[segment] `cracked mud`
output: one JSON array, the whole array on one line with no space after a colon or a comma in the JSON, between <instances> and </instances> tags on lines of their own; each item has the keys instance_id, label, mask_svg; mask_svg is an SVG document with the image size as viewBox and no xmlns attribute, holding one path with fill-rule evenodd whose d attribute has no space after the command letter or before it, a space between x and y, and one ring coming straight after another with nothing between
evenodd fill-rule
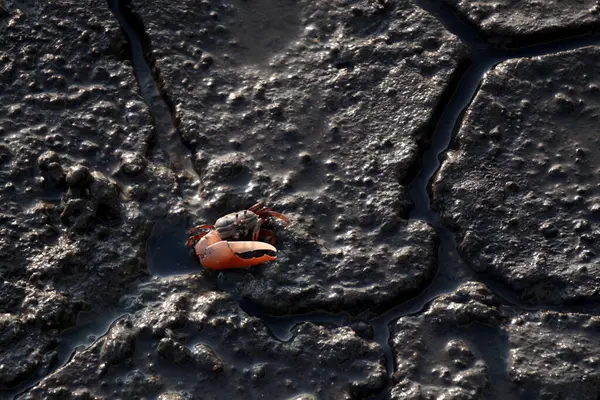
<instances>
[{"instance_id":1,"label":"cracked mud","mask_svg":"<svg viewBox=\"0 0 600 400\"><path fill-rule=\"evenodd\" d=\"M528 0L516 2L508 0L487 1L441 0L435 0L447 5L454 9L459 17L467 22L492 43L508 45L512 47L518 47L527 44L541 43L554 39L561 39L565 37L600 32L600 21L598 17L600 6L596 0L585 0L574 2L566 2L555 0L541 2L533 0Z\"/></svg>"},{"instance_id":2,"label":"cracked mud","mask_svg":"<svg viewBox=\"0 0 600 400\"><path fill-rule=\"evenodd\" d=\"M235 398L313 399L518 399L596 399L600 394L598 227L599 213L597 166L600 39L578 35L597 33L596 2L472 2L448 0L236 1L195 1L3 0L0 9L0 397L30 399L212 399ZM261 199L293 221L287 229L278 229L278 261L248 269L218 273L204 271L185 246L186 229L251 205Z\"/></svg>"},{"instance_id":3,"label":"cracked mud","mask_svg":"<svg viewBox=\"0 0 600 400\"><path fill-rule=\"evenodd\" d=\"M463 122L434 184L434 204L444 222L456 230L460 249L466 261L476 270L489 273L502 280L525 300L534 304L564 303L581 300L594 301L600 296L597 242L600 238L598 184L596 175L598 138L593 127L598 111L598 82L595 72L600 54L597 47L587 47L582 49L528 60L511 60L499 64L487 74ZM511 86L510 93L502 89Z\"/></svg>"}]
</instances>

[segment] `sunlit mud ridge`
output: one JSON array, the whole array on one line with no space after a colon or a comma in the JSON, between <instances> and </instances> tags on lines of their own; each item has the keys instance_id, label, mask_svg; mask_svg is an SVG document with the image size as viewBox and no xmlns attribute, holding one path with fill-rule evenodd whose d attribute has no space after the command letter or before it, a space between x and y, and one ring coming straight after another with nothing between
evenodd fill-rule
<instances>
[{"instance_id":1,"label":"sunlit mud ridge","mask_svg":"<svg viewBox=\"0 0 600 400\"><path fill-rule=\"evenodd\" d=\"M597 372L597 253L596 136L598 36L577 36L596 31L594 4L583 2L578 7L532 5L539 23L529 27L528 11L499 0L495 8L471 8L464 2L444 1L254 2L182 1L175 6L156 1L87 1L55 7L44 3L7 1L0 13L0 86L5 114L0 120L0 173L3 178L0 236L3 312L0 323L1 391L19 398L73 397L244 398L263 396L286 399L447 397L452 398L541 398L572 392L573 398L596 399L600 378ZM263 197L293 221L289 228L279 230L278 260L264 266L218 274L204 271L185 246L187 228L250 206ZM40 39L39 31L59 45L56 49Z\"/></svg>"}]
</instances>

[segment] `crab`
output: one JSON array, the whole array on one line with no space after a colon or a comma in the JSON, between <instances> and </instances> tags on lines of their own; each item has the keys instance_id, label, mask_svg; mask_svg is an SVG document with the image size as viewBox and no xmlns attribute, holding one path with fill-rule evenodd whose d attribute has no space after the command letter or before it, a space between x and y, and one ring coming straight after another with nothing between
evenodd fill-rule
<instances>
[{"instance_id":1,"label":"crab","mask_svg":"<svg viewBox=\"0 0 600 400\"><path fill-rule=\"evenodd\" d=\"M264 201L260 201L248 209L228 214L218 219L214 225L204 224L193 227L188 232L189 237L186 245L193 248L201 263L206 269L217 270L235 268L245 268L276 259L275 234L270 230L261 228L262 225L271 222L274 218L279 219L289 225L289 219L281 214L265 207ZM267 238L269 243L257 240L261 237Z\"/></svg>"}]
</instances>

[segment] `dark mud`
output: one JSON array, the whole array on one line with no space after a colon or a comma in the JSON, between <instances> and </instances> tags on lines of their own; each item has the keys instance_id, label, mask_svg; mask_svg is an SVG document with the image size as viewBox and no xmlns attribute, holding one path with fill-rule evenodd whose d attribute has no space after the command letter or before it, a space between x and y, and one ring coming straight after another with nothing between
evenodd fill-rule
<instances>
[{"instance_id":1,"label":"dark mud","mask_svg":"<svg viewBox=\"0 0 600 400\"><path fill-rule=\"evenodd\" d=\"M472 64L456 83L457 90L444 107L439 119L430 147L424 154L422 161L422 169L408 187L414 208L409 217L427 221L435 227L440 238L439 253L440 267L435 280L422 294L396 307L376 318L372 322L375 339L385 347L388 337L387 324L403 315L418 313L431 301L441 294L452 290L476 274L465 264L457 253L454 238L450 231L438 222L436 217L429 207L429 184L440 164L439 159L449 146L453 132L460 124L461 117L473 98L485 73L495 65L506 59L538 55L571 49L598 42L596 37L585 37L509 50L496 48L477 37L475 32L448 13L443 20L453 33L461 33L460 37L479 51L474 53ZM343 314L333 315L319 313L286 317L274 317L267 314L254 304L240 298L241 304L248 313L259 316L270 326L274 335L282 340L289 340L291 328L296 324L306 321L311 321L329 324L336 326L347 324L353 318ZM505 368L507 352L499 349L507 347L501 333L490 332L492 337L497 336L498 340L492 349L498 349L498 353L487 353L486 357L494 367L493 372L498 375ZM506 300L513 304L521 304L512 291L485 276L478 276L489 283ZM472 340L483 341L482 336L472 331L467 331L464 335ZM502 397L500 384L495 392ZM225 283L221 288L235 290ZM423 5L428 11L432 11L431 5ZM440 10L435 10L433 14L439 16Z\"/></svg>"},{"instance_id":2,"label":"dark mud","mask_svg":"<svg viewBox=\"0 0 600 400\"><path fill-rule=\"evenodd\" d=\"M249 273L232 271L226 275L243 296L273 314L303 313L318 310L364 312L380 311L421 291L430 282L435 270L435 236L429 225L405 220L409 206L406 189L420 147L426 145L428 126L450 88L447 81L460 72L467 55L453 37L446 34L435 21L408 2L378 6L365 3L354 11L328 4L322 11L316 3L308 2L298 9L302 27L282 51L269 47L270 62L239 67L244 55L237 52L236 18L248 10L238 4L187 3L179 9L133 2L131 8L145 25L153 46L153 60L166 97L175 105L176 122L184 140L196 153L196 167L203 180L198 192L203 204L195 212L198 223L212 221L224 213L239 210L262 198L296 222L281 234L280 260L268 268L254 269ZM383 27L390 31L370 45L366 37ZM406 63L397 70L389 70L398 56L406 56ZM337 38L330 20L345 25L343 34ZM411 20L420 32L402 33ZM399 117L405 119L395 133L386 128L397 123ZM444 40L429 39L430 32L438 32ZM369 207L357 207L357 197ZM363 113L372 113L374 118L364 118ZM200 19L206 24L196 31ZM214 46L220 53L207 51ZM401 14L406 20L393 18ZM430 57L440 61L432 64Z\"/></svg>"},{"instance_id":3,"label":"dark mud","mask_svg":"<svg viewBox=\"0 0 600 400\"><path fill-rule=\"evenodd\" d=\"M394 384L390 392L391 398L402 398L409 395L436 396L460 396L467 398L517 398L514 394L514 386L509 382L506 370L506 359L508 355L507 336L502 330L512 310L504 305L483 285L471 281L462 285L453 293L441 296L433 302L421 314L401 317L391 325L392 337L391 341L395 356Z\"/></svg>"},{"instance_id":4,"label":"dark mud","mask_svg":"<svg viewBox=\"0 0 600 400\"><path fill-rule=\"evenodd\" d=\"M22 398L37 398L75 390L101 396L156 396L161 393L177 393L185 398L253 397L255 391L264 394L292 397L301 393L313 393L320 397L364 397L381 390L387 382L387 376L381 362L383 356L378 346L353 334L350 328L327 329L314 324L302 324L294 328L293 337L285 343L274 339L260 320L248 316L225 294L203 290L203 278L190 276L156 280L141 285L133 296L126 296L123 301L130 315L118 320L105 335L88 348L75 354L70 362L25 394ZM181 290L195 288L195 293L183 294ZM143 304L138 297L141 294L144 299Z\"/></svg>"},{"instance_id":5,"label":"dark mud","mask_svg":"<svg viewBox=\"0 0 600 400\"><path fill-rule=\"evenodd\" d=\"M437 124L430 148L424 153L421 171L408 187L414 207L410 214L410 218L426 220L436 228L440 241L438 256L442 263L434 282L420 295L372 320L375 339L385 347L388 337L387 324L401 316L420 312L426 304L441 294L453 290L460 284L477 275L462 260L456 250L456 245L452 233L439 222L429 206L429 186L431 179L440 165L439 158L448 147L455 128L459 126L462 115L474 96L485 73L498 63L506 59L546 54L578 47L598 42L597 37L586 37L510 50L498 49L476 37L474 32L460 22L451 18L445 18L446 26L450 26L453 33L460 33L465 42L473 45L479 51L474 54L472 64L456 84L457 90L445 106ZM312 314L289 317L273 317L266 314L252 303L242 302L244 309L253 315L259 316L269 325L276 336L283 340L289 339L291 327L300 322L309 321L339 325L347 324L351 319L344 315ZM509 289L483 275L478 277L486 282L512 304L521 304L517 296ZM501 352L500 356L486 356L493 360L495 374L505 365L506 352ZM227 286L220 286L224 289L233 289ZM388 371L393 370L388 364Z\"/></svg>"},{"instance_id":6,"label":"dark mud","mask_svg":"<svg viewBox=\"0 0 600 400\"><path fill-rule=\"evenodd\" d=\"M102 313L114 307L132 283L146 275L144 245L150 233L150 221L141 215L139 207L124 195L121 189L143 164L153 128L147 106L137 92L137 86L131 66L125 61L126 46L117 24L103 2L100 7L94 2L12 2L5 2L6 9L0 17L0 116L1 152L0 259L2 317L0 390L13 393L45 376L66 359L65 354L73 349L72 336L62 339L61 333L74 328L82 311L97 315L100 326L104 324Z\"/></svg>"},{"instance_id":7,"label":"dark mud","mask_svg":"<svg viewBox=\"0 0 600 400\"><path fill-rule=\"evenodd\" d=\"M149 108L154 123L155 139L158 145L156 157L165 157L167 163L179 174L183 174L182 178L194 181L197 177L189 156L189 150L182 142L170 109L159 87L158 78L152 71L152 65L149 61L151 45L141 23L131 12L129 8L130 1L114 0L107 0L109 7L119 23L128 41L130 53L138 83L140 87L140 92Z\"/></svg>"},{"instance_id":8,"label":"dark mud","mask_svg":"<svg viewBox=\"0 0 600 400\"><path fill-rule=\"evenodd\" d=\"M493 276L503 282L527 304L536 305L583 303L596 300L594 235L595 231L593 178L588 174L595 157L591 156L584 162L575 155L576 147L584 155L595 137L589 121L594 119L593 81L594 47L585 47L575 51L567 51L530 60L527 66L513 62L503 62L490 72L457 137L455 145L435 185L436 207L442 210L443 221L457 231L462 252L476 271ZM586 110L558 109L562 88L580 97L579 106L584 106ZM464 201L463 210L472 210L463 223L460 213L454 215L453 200L446 196L450 192ZM500 101L495 96L499 78L512 87L508 101ZM472 175L457 171L458 159L482 166L481 171ZM531 102L534 106L515 118L514 109L505 107L513 100L524 105ZM530 86L541 70L547 70L555 80ZM569 198L586 194L587 200L570 204ZM458 187L468 188L470 200L458 194ZM485 211L474 204L490 205ZM461 158L466 152L474 159ZM528 150L528 142L538 143ZM511 70L517 65L523 65L522 69Z\"/></svg>"},{"instance_id":9,"label":"dark mud","mask_svg":"<svg viewBox=\"0 0 600 400\"><path fill-rule=\"evenodd\" d=\"M458 0L429 0L428 2L449 9L487 41L497 46L503 46L515 48L560 40L571 37L600 33L600 23L598 19L600 8L597 2L593 0L584 0L573 3L557 1L541 2L530 0L515 2L508 0L503 0L491 2L477 2Z\"/></svg>"},{"instance_id":10,"label":"dark mud","mask_svg":"<svg viewBox=\"0 0 600 400\"><path fill-rule=\"evenodd\" d=\"M119 166L114 176L125 189L128 214L140 212L153 223L138 230L143 240L135 239L137 251L145 254L147 271L156 278L134 285L131 278L88 283L116 291L108 308L103 301L96 307L129 314L112 323L115 313L91 312L77 320L78 311L48 314L72 327L61 333L58 346L50 340L42 350L48 353L36 376L18 377L20 388L43 380L23 394L23 398L84 396L158 396L162 398L229 397L247 398L249 393L294 397L303 392L327 399L332 396L394 398L427 395L457 398L551 398L570 391L574 398L597 398L596 317L572 312L597 314L596 303L565 304L562 300L525 303L520 291L497 274L475 267L461 235L460 257L454 237L458 224L437 216L430 208L430 184L455 135L463 128L465 112L480 88L484 74L509 59L551 54L600 42L597 37L568 38L560 42L536 44L554 38L590 32L584 20L579 27L529 33L507 42L503 28L490 27L498 41L476 28L476 24L437 2L418 3L470 48L470 57L460 59L444 77L444 89L436 93L424 122L402 121L416 137L393 142L393 147L410 148L409 155L392 153L403 160L394 175L394 213L385 201L367 213L384 215L383 220L370 221L367 214L341 223L344 229L355 226L368 236L373 224L401 224L403 233L387 228L368 241L411 249L411 264L428 264L422 276L399 292L388 294L377 282L390 278L385 272L373 275L374 264L363 270L367 258L335 260L321 249L336 242L358 247L355 237L340 238L327 208L362 210L354 203L336 203L334 196L308 202L315 184L327 192L329 175L351 188L358 184L336 173L347 161L341 152L333 162L324 156L339 150L328 142L319 143L316 136L301 137L303 129L348 139L379 127L358 121L358 132L338 120L334 127L326 120L330 111L308 103L329 104L356 83L349 79L343 92L322 93L313 89L307 96L295 82L303 72L276 76L276 83L261 80L265 69L297 65L285 50L302 33L317 43L332 32L317 11L308 26L300 17L302 6L277 9L268 1L257 3L266 18L258 20L247 2L235 2L212 11L207 1L198 49L191 48L188 37L174 37L173 71L165 64L164 41L173 31L161 32L143 6L108 2L127 39L140 90L154 127L136 153L94 167ZM299 224L282 235L279 266L291 265L298 269L294 274L274 266L224 274L203 273L185 245L185 230L194 223L211 221L226 212L246 207L265 195ZM61 166L50 152L38 160L41 176L56 185L33 198L59 202L62 198L77 213L63 215L64 225L82 233L97 216L110 227L111 186L100 174L94 177L99 201L80 200L84 179L71 178L70 193L62 195L62 168L77 177L82 173ZM388 24L390 5L356 2L350 14L331 14L362 40L390 29L393 44L396 32ZM344 284L376 282L354 293L330 291L327 285L302 292L308 281L344 282L348 275L310 274L326 267L348 273L365 272ZM349 74L381 60L342 52L334 67ZM306 120L295 115L290 101L276 89L291 84L298 101L307 101ZM381 183L370 180L339 196L362 195ZM277 147L265 142L260 129L282 133ZM332 108L347 109L360 104L360 92ZM2 290L17 299L22 288L6 283ZM423 16L408 7L397 14L421 21ZM431 73L431 65L417 56L416 64L422 73ZM242 128L260 143L258 152L246 135L230 133ZM249 98L266 94L268 102L255 108ZM156 8L167 21L180 10ZM222 76L201 76L216 67L229 70ZM246 64L261 67L237 76L235 70ZM511 50L497 47L506 43L535 45ZM325 368L314 368L311 363L326 353ZM395 108L393 100L386 104L396 117L409 111ZM175 100L199 95L197 103L182 104ZM261 22L266 34L256 36L251 27ZM133 241L117 235L107 246ZM370 117L394 124L383 112ZM183 5L182 23L194 15ZM388 249L374 255L385 265ZM410 82L385 81L384 85L410 86ZM51 311L57 299L48 299L44 312ZM5 318L2 324L20 329L18 323ZM32 311L35 319L46 321L45 314ZM416 226L423 236L411 243ZM397 61L411 55L383 55ZM10 301L5 312L11 313L18 303ZM374 82L367 79L358 83L363 89ZM413 363L414 354L430 361ZM559 381L553 378L553 371L562 368ZM399 244L389 237L407 235ZM558 101L566 107L573 104L561 97ZM79 348L65 363L73 345ZM380 72L395 65L385 61ZM353 175L361 176L360 168L351 168ZM222 125L209 118L223 116ZM376 146L369 149L385 159ZM127 224L113 229L131 231ZM296 258L299 249L309 257ZM391 278L392 287L404 281ZM196 111L210 122L196 119ZM103 266L105 258L90 262ZM35 310L26 301L23 309ZM109 325L108 334L97 337ZM258 80L258 86L243 88Z\"/></svg>"}]
</instances>

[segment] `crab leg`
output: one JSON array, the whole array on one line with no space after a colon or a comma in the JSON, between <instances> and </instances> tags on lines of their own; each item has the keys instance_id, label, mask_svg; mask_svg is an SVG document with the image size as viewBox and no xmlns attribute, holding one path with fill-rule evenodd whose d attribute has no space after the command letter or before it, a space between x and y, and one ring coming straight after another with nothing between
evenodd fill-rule
<instances>
[{"instance_id":1,"label":"crab leg","mask_svg":"<svg viewBox=\"0 0 600 400\"><path fill-rule=\"evenodd\" d=\"M252 232L252 239L253 241L257 241L259 237L261 229L262 222L259 218Z\"/></svg>"},{"instance_id":2,"label":"crab leg","mask_svg":"<svg viewBox=\"0 0 600 400\"><path fill-rule=\"evenodd\" d=\"M193 247L195 243L207 235L210 232L203 232L203 233L191 236L188 238L187 245L189 247Z\"/></svg>"},{"instance_id":3,"label":"crab leg","mask_svg":"<svg viewBox=\"0 0 600 400\"><path fill-rule=\"evenodd\" d=\"M288 225L290 221L289 220L288 218L281 214L270 209L266 209L260 212L261 216L264 213L268 214L268 215L278 219L282 220Z\"/></svg>"},{"instance_id":4,"label":"crab leg","mask_svg":"<svg viewBox=\"0 0 600 400\"><path fill-rule=\"evenodd\" d=\"M249 211L256 212L261 209L264 208L264 204L265 204L264 200L260 200L260 201L248 209L251 210Z\"/></svg>"},{"instance_id":5,"label":"crab leg","mask_svg":"<svg viewBox=\"0 0 600 400\"><path fill-rule=\"evenodd\" d=\"M200 230L213 230L215 229L213 225L207 224L202 224L204 225L200 225L190 228L188 231L188 235L191 235Z\"/></svg>"}]
</instances>

